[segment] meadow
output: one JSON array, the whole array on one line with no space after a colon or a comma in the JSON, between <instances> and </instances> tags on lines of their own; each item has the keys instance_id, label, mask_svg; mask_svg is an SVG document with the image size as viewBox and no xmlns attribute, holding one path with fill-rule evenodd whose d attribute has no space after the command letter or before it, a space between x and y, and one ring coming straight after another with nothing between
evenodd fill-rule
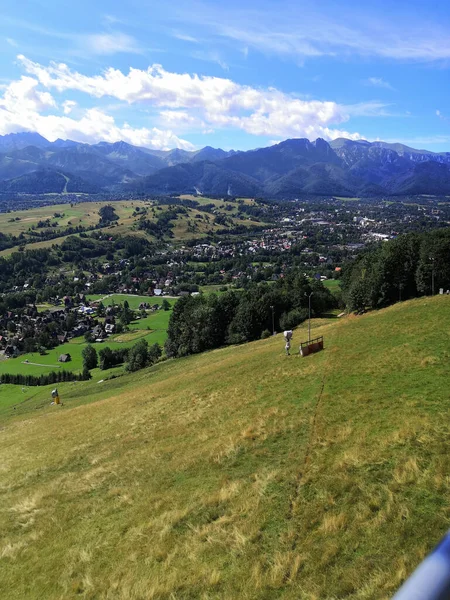
<instances>
[{"instance_id":1,"label":"meadow","mask_svg":"<svg viewBox=\"0 0 450 600\"><path fill-rule=\"evenodd\" d=\"M172 307L178 298L171 297L162 297L138 295L126 294L118 294L100 294L94 295L88 294L86 297L89 302L102 301L105 307L112 305L122 304L127 301L131 310L138 310L140 303L146 303L152 306L155 305L161 305L164 299L165 298Z\"/></svg>"},{"instance_id":2,"label":"meadow","mask_svg":"<svg viewBox=\"0 0 450 600\"><path fill-rule=\"evenodd\" d=\"M450 297L440 296L403 303L359 317L313 321L314 334L325 336L325 351L305 358L285 356L282 336L185 358L163 362L147 370L112 380L60 384L63 407L49 406L49 389L39 389L34 397L16 392L15 405L0 409L1 438L0 594L7 599L206 599L374 600L390 598L402 581L448 529L450 510L449 454L450 428L449 374ZM294 332L293 349L306 335L306 325Z\"/></svg>"},{"instance_id":3,"label":"meadow","mask_svg":"<svg viewBox=\"0 0 450 600\"><path fill-rule=\"evenodd\" d=\"M37 225L39 221L44 221L49 219L51 223L58 223L58 227L66 227L70 225L88 227L97 224L99 220L98 210L107 202L83 202L71 205L69 204L60 204L5 213L0 213L0 229L4 234L18 235L22 232L26 232L30 227ZM142 201L118 201L113 204L120 221L125 223L134 221L132 214L136 207L143 208L146 204ZM60 216L53 216L58 213Z\"/></svg>"},{"instance_id":4,"label":"meadow","mask_svg":"<svg viewBox=\"0 0 450 600\"><path fill-rule=\"evenodd\" d=\"M17 236L21 233L29 236L25 239L27 249L33 249L44 248L62 244L67 236L63 235L49 240L34 241L37 239L28 235L29 228L36 227L39 222L49 220L57 232L71 226L85 229L98 224L99 220L98 210L107 204L112 204L119 219L113 224L109 224L99 230L111 234L132 235L153 237L135 227L143 209L147 210L146 218L151 221L156 221L160 213L168 209L168 206L159 206L154 202L150 201L128 200L127 201L95 202L84 202L73 204L60 204L5 213L0 213L0 232ZM214 231L223 227L214 223L214 216L197 209L186 208L186 215L179 215L174 222L173 232L175 239L180 241L205 237L210 230ZM214 204L219 210L232 219L234 225L243 225L248 227L262 224L248 219L237 218L238 206L234 204L229 212L224 209L225 205L222 201L205 198L192 198L188 196L182 198L194 199L201 205ZM7 256L18 250L18 246L1 251L0 256ZM247 199L243 204L254 204L253 200Z\"/></svg>"},{"instance_id":5,"label":"meadow","mask_svg":"<svg viewBox=\"0 0 450 600\"><path fill-rule=\"evenodd\" d=\"M336 279L327 279L322 282L325 287L329 289L332 293L335 293L341 290L340 280Z\"/></svg>"}]
</instances>

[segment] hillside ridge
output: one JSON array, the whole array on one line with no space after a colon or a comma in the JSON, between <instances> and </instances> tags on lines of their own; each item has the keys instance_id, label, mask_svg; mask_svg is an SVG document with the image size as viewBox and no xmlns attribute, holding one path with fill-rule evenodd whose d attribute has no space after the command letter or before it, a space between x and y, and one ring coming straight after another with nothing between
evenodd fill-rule
<instances>
[{"instance_id":1,"label":"hillside ridge","mask_svg":"<svg viewBox=\"0 0 450 600\"><path fill-rule=\"evenodd\" d=\"M282 336L161 363L147 371L109 381L60 385L64 408L50 407L45 390L24 409L2 411L1 450L5 460L1 476L4 509L0 514L4 567L0 573L0 590L9 590L9 598L113 597L120 598L208 597L370 599L389 597L448 527L448 454L450 406L447 389L450 296L422 297L359 317L313 321L313 334L325 335L325 351L308 357L285 356ZM293 349L308 335L305 324L294 333ZM57 572L52 567L56 562L65 566Z\"/></svg>"},{"instance_id":2,"label":"hillside ridge","mask_svg":"<svg viewBox=\"0 0 450 600\"><path fill-rule=\"evenodd\" d=\"M32 177L36 173L59 170L73 175L70 192L111 193L130 195L138 193L165 195L189 193L229 196L260 196L276 198L294 198L303 194L320 195L365 196L423 194L450 194L450 152L438 153L411 148L399 143L372 142L342 138L329 142L321 138L311 141L305 138L288 139L268 147L236 152L208 147L191 151L176 149L162 151L134 146L123 141L91 144L59 140L49 142L37 134L24 132L0 137L0 192L33 193L51 193L59 186L54 180L42 181L37 185Z\"/></svg>"}]
</instances>

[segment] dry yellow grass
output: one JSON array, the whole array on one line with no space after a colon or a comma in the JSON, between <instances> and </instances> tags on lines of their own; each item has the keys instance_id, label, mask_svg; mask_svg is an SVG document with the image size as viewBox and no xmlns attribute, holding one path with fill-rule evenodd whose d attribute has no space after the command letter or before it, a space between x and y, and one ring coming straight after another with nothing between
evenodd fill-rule
<instances>
[{"instance_id":1,"label":"dry yellow grass","mask_svg":"<svg viewBox=\"0 0 450 600\"><path fill-rule=\"evenodd\" d=\"M159 599L337 599L370 600L387 598L448 527L450 514L448 356L449 325L445 321L450 305L446 297L419 300L360 318L321 324L316 333L325 334L326 351L304 359L284 356L281 336L247 345L164 363L149 370L99 385L95 382L61 387L65 407L56 410L40 400L17 416L5 415L1 425L0 596L13 600L19 598L128 600ZM385 359L412 346L416 352L405 353L403 363ZM431 346L437 361L421 365L421 355L429 356ZM298 343L305 329L294 336Z\"/></svg>"}]
</instances>

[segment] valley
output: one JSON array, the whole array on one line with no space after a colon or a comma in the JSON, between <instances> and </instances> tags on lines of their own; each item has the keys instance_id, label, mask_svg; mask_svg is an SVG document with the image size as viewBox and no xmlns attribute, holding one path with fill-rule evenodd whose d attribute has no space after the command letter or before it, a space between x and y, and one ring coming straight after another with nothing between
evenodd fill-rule
<instances>
[{"instance_id":1,"label":"valley","mask_svg":"<svg viewBox=\"0 0 450 600\"><path fill-rule=\"evenodd\" d=\"M450 52L450 4L446 2L315 2L284 0L69 2L3 2L0 29L0 600L450 600L450 114L447 95Z\"/></svg>"},{"instance_id":2,"label":"valley","mask_svg":"<svg viewBox=\"0 0 450 600\"><path fill-rule=\"evenodd\" d=\"M2 194L0 218L0 413L3 499L0 591L12 598L150 598L203 597L388 599L446 530L447 495L445 445L447 437L448 321L450 277L450 203L445 195L432 193L382 196L347 195L338 186L332 194L273 197L200 194L196 193L150 194L142 190L131 196L115 192L31 194L20 192ZM297 347L308 339L310 323L311 337L324 336L324 351L302 358ZM295 333L289 357L280 332L289 328ZM182 173L204 168L193 159L180 168ZM142 179L155 178L180 165L171 165ZM50 403L56 387L63 406ZM239 153L217 159L238 161ZM54 561L65 565L56 575Z\"/></svg>"}]
</instances>

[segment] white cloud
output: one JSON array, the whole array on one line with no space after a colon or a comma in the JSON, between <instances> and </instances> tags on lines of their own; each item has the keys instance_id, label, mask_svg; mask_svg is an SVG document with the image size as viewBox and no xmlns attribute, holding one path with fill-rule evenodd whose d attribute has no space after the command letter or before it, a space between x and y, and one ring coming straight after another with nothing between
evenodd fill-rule
<instances>
[{"instance_id":1,"label":"white cloud","mask_svg":"<svg viewBox=\"0 0 450 600\"><path fill-rule=\"evenodd\" d=\"M59 28L52 29L51 27L41 25L35 22L29 22L25 20L12 18L2 15L2 19L7 26L28 31L43 37L58 41L63 45L59 51L73 56L92 57L92 55L111 55L119 53L141 53L142 51L138 43L134 37L116 30L111 29L111 24L116 24L121 22L113 17L105 17L106 25L103 31L99 32L85 33L76 33L64 31ZM6 38L6 41L13 46L17 46L17 43L11 38Z\"/></svg>"},{"instance_id":2,"label":"white cloud","mask_svg":"<svg viewBox=\"0 0 450 600\"><path fill-rule=\"evenodd\" d=\"M152 65L146 70L130 68L128 75L115 68L108 68L102 75L89 76L70 70L66 64L52 63L46 67L31 61L20 54L19 59L27 72L37 78L44 87L62 92L77 90L96 98L111 97L130 104L138 103L161 109L161 121L185 129L189 124L204 128L234 128L243 130L253 135L276 137L323 137L327 139L343 136L358 140L361 135L340 129L334 130L332 126L341 124L349 120L352 111L357 112L355 107L346 107L330 101L304 100L282 92L274 88L256 88L235 83L231 79L207 76L201 77L195 74L167 72L161 65ZM359 114L369 106L372 117L385 106L379 103L375 105L358 105Z\"/></svg>"},{"instance_id":3,"label":"white cloud","mask_svg":"<svg viewBox=\"0 0 450 600\"><path fill-rule=\"evenodd\" d=\"M126 52L129 53L140 53L140 49L138 47L134 38L128 35L118 32L113 33L109 33L93 34L82 36L82 42L85 47L84 49L98 55L109 55Z\"/></svg>"},{"instance_id":4,"label":"white cloud","mask_svg":"<svg viewBox=\"0 0 450 600\"><path fill-rule=\"evenodd\" d=\"M358 103L351 105L346 105L345 109L348 115L352 117L404 117L408 116L408 113L396 113L391 110L391 105L377 101L370 101L366 102Z\"/></svg>"},{"instance_id":5,"label":"white cloud","mask_svg":"<svg viewBox=\"0 0 450 600\"><path fill-rule=\"evenodd\" d=\"M390 14L390 18L385 18L374 7L358 11L357 9L347 10L339 5L339 10L333 10L333 4L320 12L311 8L311 3L279 0L275 3L260 1L254 10L244 6L230 10L226 3L196 2L189 0L178 13L178 19L185 24L204 28L209 35L219 36L234 43L238 41L265 54L289 55L301 60L308 57L312 57L360 54L364 56L375 56L404 61L434 61L450 59L450 40L447 29L436 20L430 23L430 18L422 19L420 14L412 13L406 2L405 8L393 5L395 14Z\"/></svg>"},{"instance_id":6,"label":"white cloud","mask_svg":"<svg viewBox=\"0 0 450 600\"><path fill-rule=\"evenodd\" d=\"M11 46L14 47L18 47L18 45L16 41L12 38L6 37L8 38L5 38L7 43Z\"/></svg>"},{"instance_id":7,"label":"white cloud","mask_svg":"<svg viewBox=\"0 0 450 600\"><path fill-rule=\"evenodd\" d=\"M369 77L368 79L364 81L365 84L374 87L383 88L391 90L395 89L393 87L393 86L382 78L378 77Z\"/></svg>"},{"instance_id":8,"label":"white cloud","mask_svg":"<svg viewBox=\"0 0 450 600\"><path fill-rule=\"evenodd\" d=\"M180 32L174 31L171 36L177 39L191 43L198 44L199 40L196 38L190 35Z\"/></svg>"},{"instance_id":9,"label":"white cloud","mask_svg":"<svg viewBox=\"0 0 450 600\"><path fill-rule=\"evenodd\" d=\"M103 21L107 24L109 25L113 24L122 23L122 20L114 15L109 14L105 14L103 17Z\"/></svg>"},{"instance_id":10,"label":"white cloud","mask_svg":"<svg viewBox=\"0 0 450 600\"><path fill-rule=\"evenodd\" d=\"M73 109L77 106L77 103L75 101L67 100L63 102L63 111L65 115L67 115L71 113Z\"/></svg>"},{"instance_id":11,"label":"white cloud","mask_svg":"<svg viewBox=\"0 0 450 600\"><path fill-rule=\"evenodd\" d=\"M436 116L437 116L442 120L446 122L450 122L450 117L447 116L443 114L440 110L436 110Z\"/></svg>"},{"instance_id":12,"label":"white cloud","mask_svg":"<svg viewBox=\"0 0 450 600\"><path fill-rule=\"evenodd\" d=\"M32 77L22 76L20 80L14 81L7 86L4 94L0 101L0 109L3 109L3 114L10 111L19 113L42 112L48 109L56 107L56 102L49 92L44 92L37 90L38 85L38 81Z\"/></svg>"},{"instance_id":13,"label":"white cloud","mask_svg":"<svg viewBox=\"0 0 450 600\"><path fill-rule=\"evenodd\" d=\"M219 65L223 70L228 71L229 67L222 57L220 53L214 50L196 50L191 53L190 56L196 59L203 61L215 63Z\"/></svg>"},{"instance_id":14,"label":"white cloud","mask_svg":"<svg viewBox=\"0 0 450 600\"><path fill-rule=\"evenodd\" d=\"M204 128L205 124L202 120L186 111L180 110L162 110L159 114L162 123L166 126L174 129L178 131L183 131L187 130Z\"/></svg>"},{"instance_id":15,"label":"white cloud","mask_svg":"<svg viewBox=\"0 0 450 600\"><path fill-rule=\"evenodd\" d=\"M121 126L117 125L113 117L96 108L84 110L80 119L77 120L67 116L76 104L72 101L64 101L63 106L64 116L45 113L58 107L49 92L42 92L37 89L39 83L35 78L23 76L20 80L12 82L6 89L0 100L0 134L22 131L36 131L51 141L60 138L90 143L102 141L113 142L123 140L132 144L158 149L167 149L175 147L186 149L193 149L193 145L185 140L181 139L170 130L163 130L156 128L133 128L127 122Z\"/></svg>"},{"instance_id":16,"label":"white cloud","mask_svg":"<svg viewBox=\"0 0 450 600\"><path fill-rule=\"evenodd\" d=\"M409 138L401 138L403 137L392 139L389 138L382 140L389 143L402 143L410 146L416 148L420 148L424 146L437 145L441 144L448 147L450 140L450 135L441 135L437 134L437 135L422 136L418 136Z\"/></svg>"}]
</instances>

